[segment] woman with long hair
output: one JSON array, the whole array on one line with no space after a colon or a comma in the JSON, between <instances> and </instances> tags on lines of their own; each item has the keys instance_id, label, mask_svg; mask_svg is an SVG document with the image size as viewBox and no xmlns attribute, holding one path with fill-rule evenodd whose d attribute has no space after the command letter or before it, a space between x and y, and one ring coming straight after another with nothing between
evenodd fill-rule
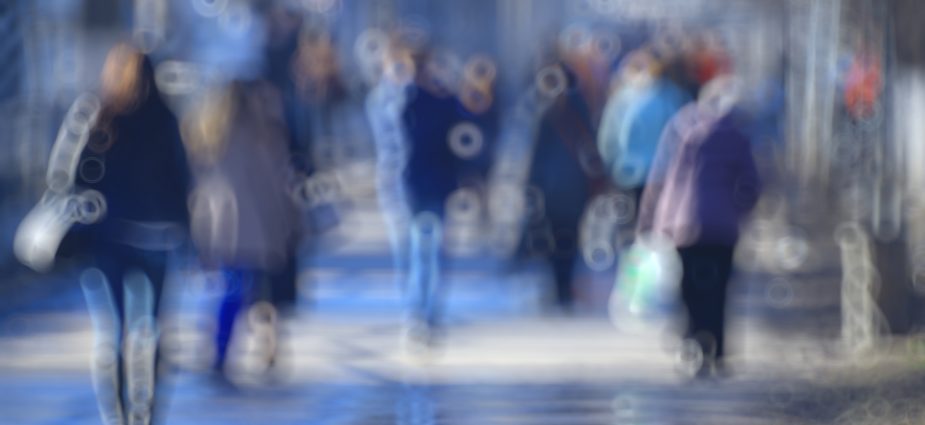
<instances>
[{"instance_id":1,"label":"woman with long hair","mask_svg":"<svg viewBox=\"0 0 925 425\"><path fill-rule=\"evenodd\" d=\"M192 238L204 267L221 270L225 285L225 293L220 305L217 324L215 370L224 375L236 319L244 306L251 304L247 310L252 321L271 331L262 336L269 339L264 352L265 367L275 362L277 305L263 296L259 292L273 292L267 280L286 268L294 252L293 245L296 241L297 218L294 201L289 190L293 176L289 163L287 144L288 138L279 93L265 81L235 81L206 96L184 122L184 138L193 160L196 186L190 201Z\"/></svg>"},{"instance_id":2,"label":"woman with long hair","mask_svg":"<svg viewBox=\"0 0 925 425\"><path fill-rule=\"evenodd\" d=\"M108 53L102 76L100 110L78 164L74 186L99 191L104 201L105 217L85 230L90 235L94 267L84 272L81 279L97 334L94 368L94 382L105 423L150 423L154 414L156 381L158 376L158 310L170 254L185 243L188 224L187 196L189 185L189 170L176 119L161 97L155 85L153 67L149 58L129 44L118 44Z\"/></svg>"}]
</instances>

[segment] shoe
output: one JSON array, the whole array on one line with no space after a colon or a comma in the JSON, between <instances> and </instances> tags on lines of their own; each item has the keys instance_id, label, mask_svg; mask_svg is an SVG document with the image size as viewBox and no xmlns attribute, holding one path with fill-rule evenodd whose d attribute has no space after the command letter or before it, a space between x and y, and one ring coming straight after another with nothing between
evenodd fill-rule
<instances>
[{"instance_id":1,"label":"shoe","mask_svg":"<svg viewBox=\"0 0 925 425\"><path fill-rule=\"evenodd\" d=\"M718 379L731 379L734 375L734 371L724 359L720 358L713 361L712 375Z\"/></svg>"}]
</instances>

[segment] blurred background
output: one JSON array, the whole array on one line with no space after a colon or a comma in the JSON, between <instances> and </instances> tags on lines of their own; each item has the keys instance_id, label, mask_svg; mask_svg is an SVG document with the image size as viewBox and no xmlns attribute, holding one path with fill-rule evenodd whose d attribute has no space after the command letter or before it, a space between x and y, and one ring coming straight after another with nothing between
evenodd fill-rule
<instances>
[{"instance_id":1,"label":"blurred background","mask_svg":"<svg viewBox=\"0 0 925 425\"><path fill-rule=\"evenodd\" d=\"M0 0L0 271L0 422L15 424L164 423L173 424L516 424L923 424L925 387L925 216L918 192L925 183L925 2L903 0ZM704 130L688 122L690 106L735 104L737 128L759 181L752 209L739 220L726 302L726 374L697 380L710 351L685 339L679 259L673 250L648 246L635 234L657 172L649 172L663 128L676 128L683 141ZM638 107L639 94L652 80L671 83ZM656 137L637 153L630 142L654 127ZM133 375L136 353L147 353L153 366ZM148 395L141 404L159 413L135 417L138 390ZM682 99L672 107L666 89ZM146 328L135 314L155 319Z\"/></svg>"}]
</instances>

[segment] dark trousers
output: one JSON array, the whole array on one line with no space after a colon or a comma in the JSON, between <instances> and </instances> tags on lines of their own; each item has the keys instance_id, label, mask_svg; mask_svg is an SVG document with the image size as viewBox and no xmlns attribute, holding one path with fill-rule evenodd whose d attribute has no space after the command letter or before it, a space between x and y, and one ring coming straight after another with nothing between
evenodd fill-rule
<instances>
[{"instance_id":1,"label":"dark trousers","mask_svg":"<svg viewBox=\"0 0 925 425\"><path fill-rule=\"evenodd\" d=\"M682 301L687 311L687 324L686 337L694 339L700 344L706 358L720 359L725 355L725 320L727 291L732 272L734 246L720 245L694 245L678 249L683 268L681 284L681 293Z\"/></svg>"},{"instance_id":2,"label":"dark trousers","mask_svg":"<svg viewBox=\"0 0 925 425\"><path fill-rule=\"evenodd\" d=\"M575 300L575 287L574 282L576 261L580 256L575 235L579 234L579 223L568 223L569 227L554 228L553 235L555 245L550 257L550 263L552 267L556 288L556 300L559 307L568 310L572 308Z\"/></svg>"},{"instance_id":3,"label":"dark trousers","mask_svg":"<svg viewBox=\"0 0 925 425\"><path fill-rule=\"evenodd\" d=\"M116 361L112 366L115 370L114 394L125 416L143 414L151 415L151 422L156 423L159 409L163 409L163 394L158 390L163 372L158 340L151 341L154 345L154 353L153 364L139 366L144 368L154 367L151 397L129 393L129 379L140 379L125 368L138 366L125 364L126 354L123 350L126 336L138 330L139 323L132 323L126 308L134 308L143 303L142 298L151 297L143 300L150 303L151 309L143 312L157 323L158 313L167 267L168 252L162 251L149 251L116 244L108 244L99 249L95 264L105 277L114 310L112 315L117 324L115 337ZM143 291L144 297L133 293L133 300L126 300L126 292L127 279L138 279L142 276L150 282L150 292ZM106 311L93 311L90 313L108 315ZM157 333L147 336L156 338Z\"/></svg>"}]
</instances>

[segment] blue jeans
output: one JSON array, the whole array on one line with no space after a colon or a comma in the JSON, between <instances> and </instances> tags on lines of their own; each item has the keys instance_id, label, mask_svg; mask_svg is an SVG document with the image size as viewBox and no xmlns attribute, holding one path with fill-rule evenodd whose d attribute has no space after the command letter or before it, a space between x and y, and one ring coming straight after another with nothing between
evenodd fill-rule
<instances>
[{"instance_id":1,"label":"blue jeans","mask_svg":"<svg viewBox=\"0 0 925 425\"><path fill-rule=\"evenodd\" d=\"M216 353L214 368L221 371L224 367L227 358L227 354L233 334L236 318L247 301L255 286L259 275L257 271L248 268L226 267L221 271L225 284L225 289L218 313L217 330L215 335Z\"/></svg>"},{"instance_id":2,"label":"blue jeans","mask_svg":"<svg viewBox=\"0 0 925 425\"><path fill-rule=\"evenodd\" d=\"M442 249L442 221L436 214L429 212L423 212L416 215L410 229L410 258L409 283L407 287L411 317L414 323L425 325L430 328L437 326L439 320L444 288L441 277Z\"/></svg>"}]
</instances>

